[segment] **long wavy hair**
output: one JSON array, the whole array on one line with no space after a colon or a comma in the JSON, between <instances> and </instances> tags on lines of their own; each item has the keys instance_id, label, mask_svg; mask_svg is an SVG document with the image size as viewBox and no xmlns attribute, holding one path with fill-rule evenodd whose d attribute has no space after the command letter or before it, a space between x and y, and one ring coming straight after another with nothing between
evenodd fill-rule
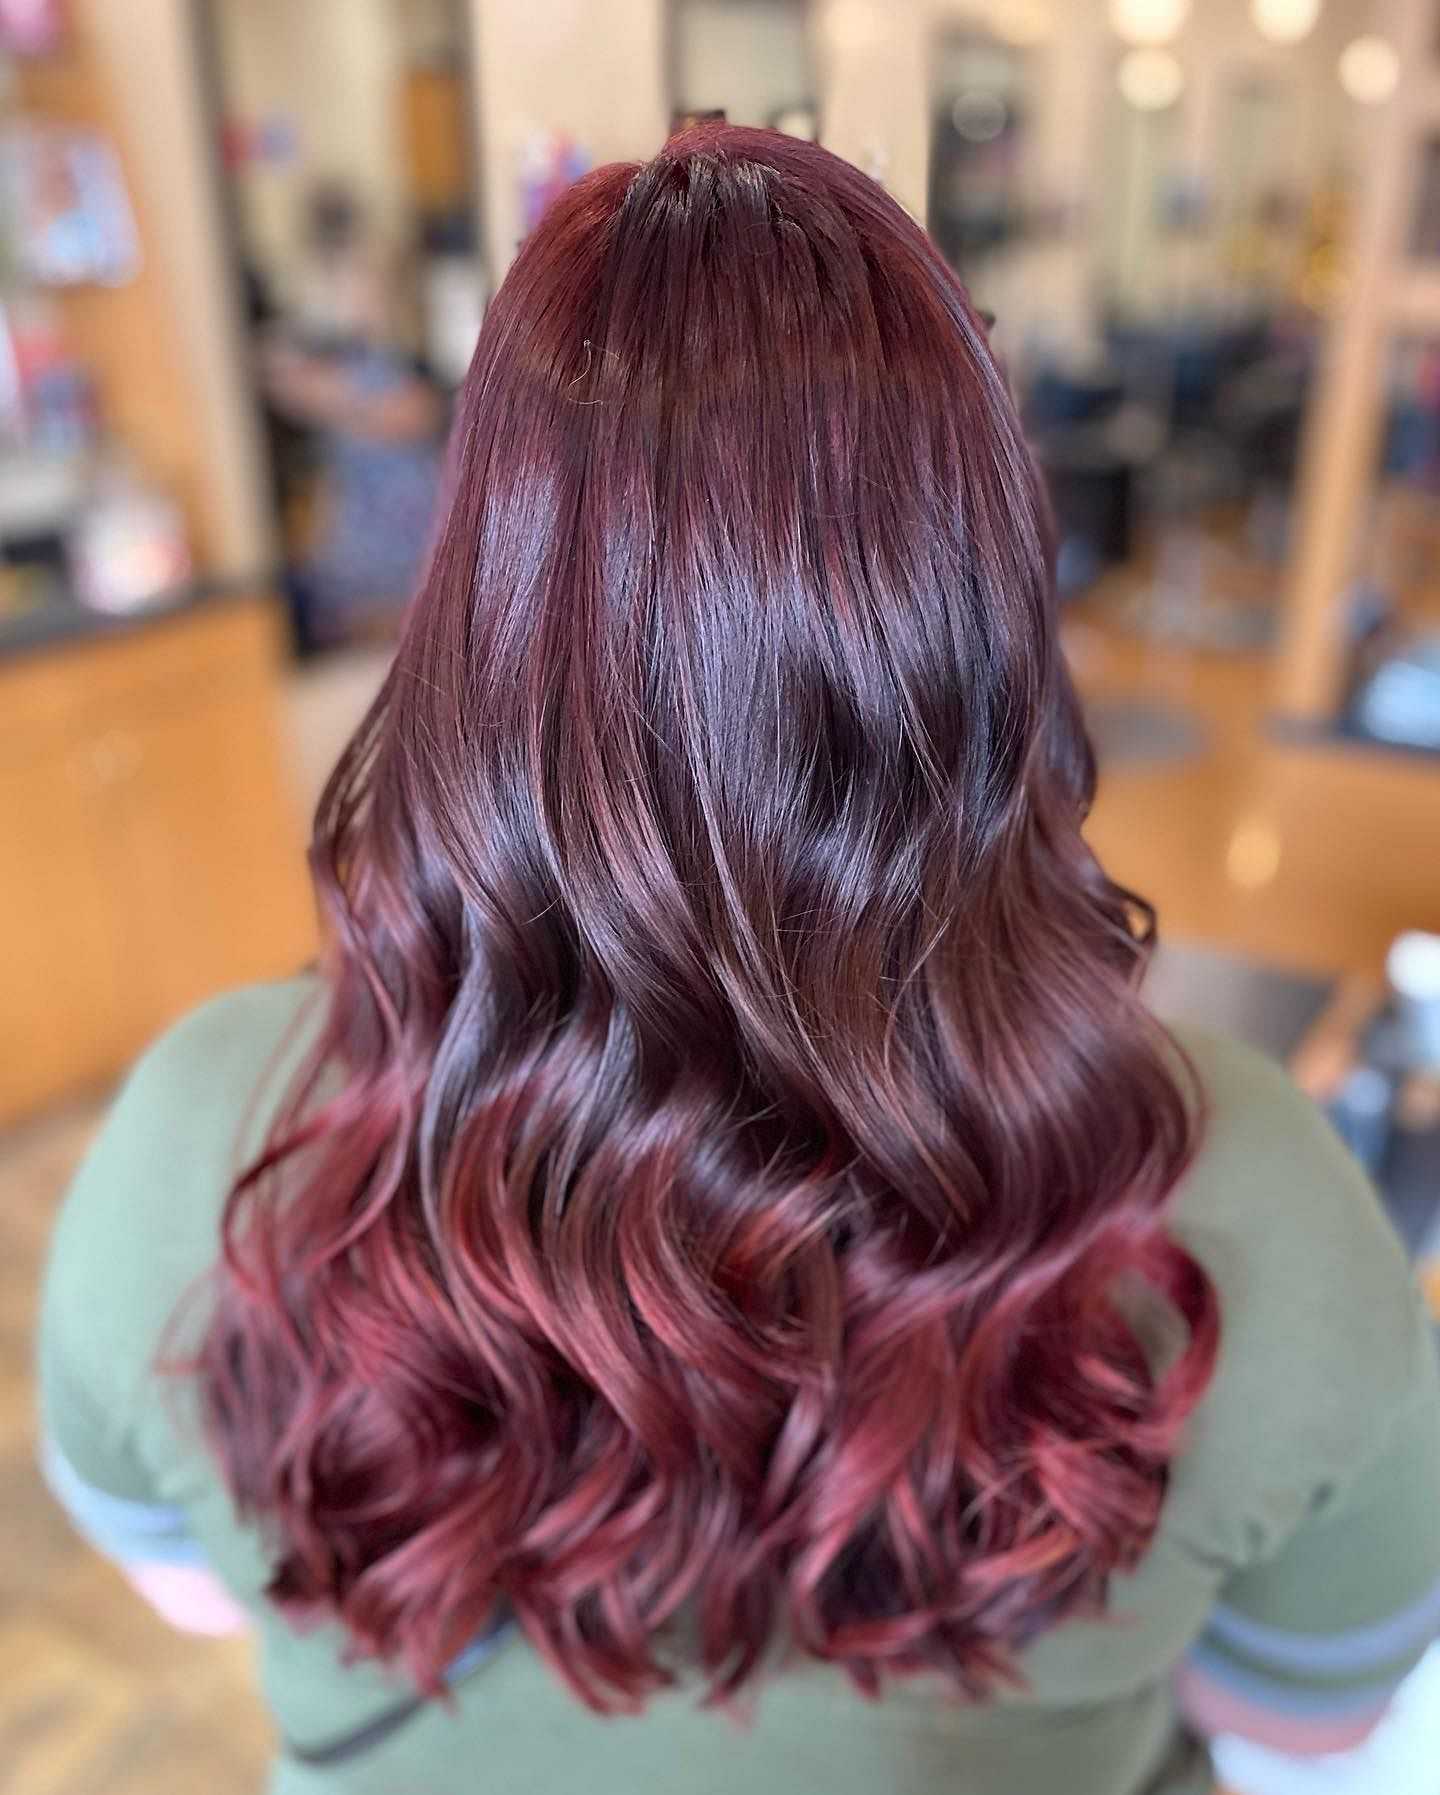
<instances>
[{"instance_id":1,"label":"long wavy hair","mask_svg":"<svg viewBox=\"0 0 1440 1795\"><path fill-rule=\"evenodd\" d=\"M1037 1631L1104 1606L1110 1575L1135 1564L1153 1536L1181 1426L1210 1376L1219 1326L1211 1284L1165 1229L1166 1202L1192 1155L1201 1110L1183 1063L1136 996L1152 927L1144 905L1106 878L1082 839L1094 765L1056 641L1045 503L1002 377L968 298L925 235L877 185L820 148L765 132L703 126L643 165L601 167L554 202L489 308L457 414L443 520L392 671L320 803L312 861L330 935L321 1020L263 1154L236 1182L199 1373L209 1431L237 1501L274 1545L273 1598L295 1617L338 1617L359 1651L402 1664L428 1692L473 1637L506 1613L586 1703L629 1710L678 1677L722 1700L789 1653L833 1662L873 1694L890 1673L936 1671L967 1697L990 1695Z\"/></svg>"}]
</instances>

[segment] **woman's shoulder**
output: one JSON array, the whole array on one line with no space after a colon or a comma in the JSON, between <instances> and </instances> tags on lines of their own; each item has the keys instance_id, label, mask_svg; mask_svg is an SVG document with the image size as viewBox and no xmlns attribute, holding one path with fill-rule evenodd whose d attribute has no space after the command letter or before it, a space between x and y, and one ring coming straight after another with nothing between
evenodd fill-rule
<instances>
[{"instance_id":1,"label":"woman's shoulder","mask_svg":"<svg viewBox=\"0 0 1440 1795\"><path fill-rule=\"evenodd\" d=\"M132 1192L129 1206L134 1220L136 1196L172 1211L183 1189L186 1205L196 1212L218 1211L238 1170L260 1150L270 1123L319 1021L322 986L314 974L303 974L290 979L242 987L212 998L171 1025L141 1054L122 1083L100 1129L71 1199L87 1185L86 1175L98 1157L107 1189L141 1181L144 1194Z\"/></svg>"},{"instance_id":2,"label":"woman's shoulder","mask_svg":"<svg viewBox=\"0 0 1440 1795\"><path fill-rule=\"evenodd\" d=\"M1247 1530L1241 1557L1259 1551L1296 1519L1294 1508L1347 1481L1378 1451L1395 1419L1433 1376L1432 1350L1409 1264L1373 1188L1324 1115L1275 1062L1233 1040L1195 1030L1175 1031L1199 1077L1207 1110L1202 1144L1172 1210L1174 1232L1204 1265L1218 1289L1223 1338L1215 1377L1193 1425L1187 1480L1249 1497L1251 1505L1224 1503L1231 1521Z\"/></svg>"},{"instance_id":3,"label":"woman's shoulder","mask_svg":"<svg viewBox=\"0 0 1440 1795\"><path fill-rule=\"evenodd\" d=\"M1403 1251L1369 1180L1321 1110L1273 1059L1231 1038L1189 1028L1174 1033L1198 1074L1206 1110L1200 1150L1176 1198L1176 1226L1203 1248L1218 1249L1223 1241L1244 1250L1246 1266L1290 1270L1289 1284L1343 1276L1350 1298L1358 1302L1393 1291L1395 1277L1408 1278ZM1217 1270L1223 1280L1235 1268L1222 1255Z\"/></svg>"},{"instance_id":4,"label":"woman's shoulder","mask_svg":"<svg viewBox=\"0 0 1440 1795\"><path fill-rule=\"evenodd\" d=\"M242 987L211 999L172 1024L134 1062L107 1111L85 1166L102 1154L113 1177L138 1165L168 1171L167 1184L191 1168L223 1164L229 1181L241 1160L260 1146L274 1109L313 1034L323 988L317 976L307 973L285 980Z\"/></svg>"},{"instance_id":5,"label":"woman's shoulder","mask_svg":"<svg viewBox=\"0 0 1440 1795\"><path fill-rule=\"evenodd\" d=\"M180 1095L201 1101L203 1113L218 1123L238 1120L244 1104L256 1098L256 1085L244 1082L249 1078L268 1087L272 1073L284 1074L290 1067L292 1042L300 1049L308 1038L307 1024L316 1013L324 989L317 974L306 972L287 979L249 985L220 994L187 1013L156 1038L136 1061L118 1096L116 1104L161 1102ZM165 1118L172 1126L177 1118L172 1114Z\"/></svg>"},{"instance_id":6,"label":"woman's shoulder","mask_svg":"<svg viewBox=\"0 0 1440 1795\"><path fill-rule=\"evenodd\" d=\"M237 1172L260 1146L274 1110L308 1041L321 987L313 976L240 989L212 1000L173 1025L139 1058L121 1087L86 1153L61 1207L50 1247L44 1303L44 1328L63 1334L92 1363L97 1375L115 1376L124 1365L138 1377L148 1365L175 1306L217 1257L223 1205Z\"/></svg>"}]
</instances>

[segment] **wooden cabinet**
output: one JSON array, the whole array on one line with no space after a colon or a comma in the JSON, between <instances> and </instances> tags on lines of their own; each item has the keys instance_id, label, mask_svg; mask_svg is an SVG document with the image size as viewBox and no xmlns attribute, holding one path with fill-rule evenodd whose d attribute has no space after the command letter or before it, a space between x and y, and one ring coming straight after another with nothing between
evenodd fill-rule
<instances>
[{"instance_id":1,"label":"wooden cabinet","mask_svg":"<svg viewBox=\"0 0 1440 1795\"><path fill-rule=\"evenodd\" d=\"M423 67L407 71L400 92L400 133L409 179L410 197L420 212L439 213L465 208L469 192L468 131L464 78L457 72L447 68Z\"/></svg>"},{"instance_id":2,"label":"wooden cabinet","mask_svg":"<svg viewBox=\"0 0 1440 1795\"><path fill-rule=\"evenodd\" d=\"M268 603L258 599L218 601L114 637L69 644L0 665L0 1123L116 1073L160 1028L216 990L291 971L314 951L314 929L299 819L289 790L277 695L275 623Z\"/></svg>"},{"instance_id":3,"label":"wooden cabinet","mask_svg":"<svg viewBox=\"0 0 1440 1795\"><path fill-rule=\"evenodd\" d=\"M120 970L105 893L98 827L100 817L82 754L68 744L56 744L21 766L0 765L0 1002L4 1020L0 1058L0 1119L8 1119L72 1085L98 1079L119 1058Z\"/></svg>"}]
</instances>

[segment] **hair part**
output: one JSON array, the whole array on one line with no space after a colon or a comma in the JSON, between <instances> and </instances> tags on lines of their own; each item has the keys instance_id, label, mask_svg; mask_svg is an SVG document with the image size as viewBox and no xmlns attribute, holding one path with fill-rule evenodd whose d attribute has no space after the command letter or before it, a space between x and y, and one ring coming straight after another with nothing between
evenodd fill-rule
<instances>
[{"instance_id":1,"label":"hair part","mask_svg":"<svg viewBox=\"0 0 1440 1795\"><path fill-rule=\"evenodd\" d=\"M330 933L323 1024L262 1156L231 1192L216 1300L199 1367L209 1431L232 1491L275 1543L274 1598L292 1615L336 1617L360 1651L404 1663L423 1688L503 1609L586 1703L625 1710L687 1673L728 1697L785 1650L833 1662L871 1693L890 1675L930 1669L977 1699L1014 1674L1024 1644L1064 1616L1094 1611L1151 1540L1183 1422L1210 1376L1219 1325L1209 1280L1165 1229L1165 1204L1194 1151L1199 1109L1182 1061L1136 996L1150 935L1145 907L1106 878L1081 838L1094 767L1055 635L1046 505L982 325L927 237L877 185L813 144L711 125L674 140L648 165L599 168L553 204L490 306L458 411L443 521L391 675L321 801L312 862ZM1184 1323L1167 1354L1150 1341L1149 1305Z\"/></svg>"}]
</instances>

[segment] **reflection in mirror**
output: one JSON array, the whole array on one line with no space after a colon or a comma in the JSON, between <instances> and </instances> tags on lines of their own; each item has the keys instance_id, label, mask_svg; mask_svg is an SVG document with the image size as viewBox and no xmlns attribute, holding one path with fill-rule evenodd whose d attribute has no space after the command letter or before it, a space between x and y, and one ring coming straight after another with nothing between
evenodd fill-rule
<instances>
[{"instance_id":1,"label":"reflection in mirror","mask_svg":"<svg viewBox=\"0 0 1440 1795\"><path fill-rule=\"evenodd\" d=\"M678 121L717 113L736 124L776 128L807 139L817 136L816 90L812 59L810 7L806 0L670 0L669 21L671 116Z\"/></svg>"},{"instance_id":2,"label":"reflection in mirror","mask_svg":"<svg viewBox=\"0 0 1440 1795\"><path fill-rule=\"evenodd\" d=\"M957 28L938 33L932 44L929 84L931 119L929 227L941 249L981 307L1000 312L1004 266L1022 239L1026 224L1021 192L1021 160L1025 144L1025 53L980 31Z\"/></svg>"},{"instance_id":3,"label":"reflection in mirror","mask_svg":"<svg viewBox=\"0 0 1440 1795\"><path fill-rule=\"evenodd\" d=\"M486 291L476 243L465 4L455 0L209 0L201 12L231 234L230 253L251 341L250 362L297 646L305 653L388 632L410 592L430 529L449 394L464 376Z\"/></svg>"},{"instance_id":4,"label":"reflection in mirror","mask_svg":"<svg viewBox=\"0 0 1440 1795\"><path fill-rule=\"evenodd\" d=\"M1410 337L1394 342L1386 367L1381 434L1374 488L1356 539L1352 585L1347 595L1347 634L1354 647L1346 682L1346 726L1353 734L1403 747L1440 752L1440 340Z\"/></svg>"},{"instance_id":5,"label":"reflection in mirror","mask_svg":"<svg viewBox=\"0 0 1440 1795\"><path fill-rule=\"evenodd\" d=\"M1298 98L1292 85L1265 74L1243 73L1227 86L1222 100L1217 143L1214 209L1216 260L1213 276L1214 289L1232 306L1267 307L1282 301L1295 287L1303 248L1304 208L1295 171Z\"/></svg>"},{"instance_id":6,"label":"reflection in mirror","mask_svg":"<svg viewBox=\"0 0 1440 1795\"><path fill-rule=\"evenodd\" d=\"M1412 259L1434 263L1440 259L1440 136L1431 135L1425 143L1421 152L1408 252Z\"/></svg>"},{"instance_id":7,"label":"reflection in mirror","mask_svg":"<svg viewBox=\"0 0 1440 1795\"><path fill-rule=\"evenodd\" d=\"M1106 108L1101 189L1104 198L1096 218L1100 278L1108 308L1131 315L1159 310L1167 289L1167 251L1176 230L1185 228L1188 198L1179 177L1180 123L1179 90L1168 92L1162 87L1147 88L1132 77L1129 88L1120 90L1120 102ZM1117 65L1116 82L1137 66L1129 55Z\"/></svg>"}]
</instances>

